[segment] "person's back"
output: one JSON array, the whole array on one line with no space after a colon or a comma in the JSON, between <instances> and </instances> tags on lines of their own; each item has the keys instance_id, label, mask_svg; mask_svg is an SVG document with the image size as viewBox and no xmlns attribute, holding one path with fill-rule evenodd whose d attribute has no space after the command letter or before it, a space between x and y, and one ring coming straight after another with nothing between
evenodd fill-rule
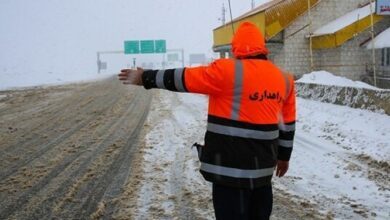
<instances>
[{"instance_id":1,"label":"person's back","mask_svg":"<svg viewBox=\"0 0 390 220\"><path fill-rule=\"evenodd\" d=\"M263 36L253 23L244 22L238 29L233 38L232 45L234 59L220 59L207 66L179 69L147 71L137 71L123 70L120 79L125 80L133 74L142 74L142 82L139 78L134 82L148 89L153 88L159 88L182 92L201 93L209 96L208 122L204 145L201 150L200 158L201 164L200 171L205 179L213 183L213 201L217 219L268 219L272 209L272 194L271 179L276 166L276 176L282 176L287 172L289 159L292 151L295 128L295 101L294 82L291 76L284 73L267 59L268 54Z\"/></svg>"}]
</instances>

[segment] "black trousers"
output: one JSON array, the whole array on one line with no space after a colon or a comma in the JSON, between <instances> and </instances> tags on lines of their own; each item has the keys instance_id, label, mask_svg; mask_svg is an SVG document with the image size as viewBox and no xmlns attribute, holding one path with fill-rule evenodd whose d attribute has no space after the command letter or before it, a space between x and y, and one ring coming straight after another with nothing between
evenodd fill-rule
<instances>
[{"instance_id":1,"label":"black trousers","mask_svg":"<svg viewBox=\"0 0 390 220\"><path fill-rule=\"evenodd\" d=\"M220 185L213 183L212 196L213 194L213 202L216 218L218 220L269 220L272 210L273 198L272 187L271 185L253 189L246 189L234 188Z\"/></svg>"}]
</instances>

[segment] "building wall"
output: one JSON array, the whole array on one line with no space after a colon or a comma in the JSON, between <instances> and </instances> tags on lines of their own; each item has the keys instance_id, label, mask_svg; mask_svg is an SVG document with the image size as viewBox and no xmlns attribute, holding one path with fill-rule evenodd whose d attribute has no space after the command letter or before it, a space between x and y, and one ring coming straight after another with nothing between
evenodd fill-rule
<instances>
[{"instance_id":1,"label":"building wall","mask_svg":"<svg viewBox=\"0 0 390 220\"><path fill-rule=\"evenodd\" d=\"M367 74L367 69L373 69L373 61L372 50L367 50L364 43L371 39L371 30L369 29L360 34L337 48L331 49L327 49L315 50L314 57L315 57L317 69L321 69L326 70L333 73L344 76L354 80L361 80L363 76ZM385 19L378 23L374 27L374 32L378 33L389 27L390 27L390 19ZM375 63L380 66L381 60L381 50L376 50L375 57ZM332 60L328 58L333 56L338 57L338 60Z\"/></svg>"},{"instance_id":2,"label":"building wall","mask_svg":"<svg viewBox=\"0 0 390 220\"><path fill-rule=\"evenodd\" d=\"M268 44L271 54L271 59L278 65L290 72L299 75L311 72L312 70L325 70L333 73L337 75L345 76L355 80L360 79L362 75L366 74L366 64L372 64L372 51L366 49L360 45L371 37L370 29L345 43L341 47L330 49L313 50L313 69L311 68L311 64L309 44L309 39L305 37L311 32L353 10L357 9L360 4L364 4L369 2L369 0L321 0L311 11L312 25L309 31L309 19L308 12L292 23L284 32L284 45ZM386 19L375 26L375 32L377 33L390 26L390 19ZM378 64L382 58L379 53L376 60Z\"/></svg>"}]
</instances>

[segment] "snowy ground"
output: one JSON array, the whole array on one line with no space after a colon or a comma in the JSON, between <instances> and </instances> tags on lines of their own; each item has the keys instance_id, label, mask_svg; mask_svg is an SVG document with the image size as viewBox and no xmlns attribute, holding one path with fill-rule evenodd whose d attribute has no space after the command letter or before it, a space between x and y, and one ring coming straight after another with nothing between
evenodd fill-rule
<instances>
[{"instance_id":1,"label":"snowy ground","mask_svg":"<svg viewBox=\"0 0 390 220\"><path fill-rule=\"evenodd\" d=\"M344 77L336 76L326 71L315 71L313 72L308 74L304 74L297 82L306 83L316 84L327 85L336 86L349 87L362 88L376 90L383 90L376 87L370 85L366 83L359 81L355 81L348 79Z\"/></svg>"},{"instance_id":2,"label":"snowy ground","mask_svg":"<svg viewBox=\"0 0 390 220\"><path fill-rule=\"evenodd\" d=\"M139 177L142 183L135 196L138 198L136 208L128 213L131 213L135 219L181 219L184 217L191 219L208 219L213 215L211 203L211 197L210 184L204 181L201 177L198 169L199 165L195 149L191 149L191 145L196 142L202 142L206 124L207 108L206 104L207 100L205 96L186 94L176 94L165 91L155 91L155 94L146 124L148 131L145 138L145 145L142 150L143 160L137 167L142 167L139 173ZM126 216L127 212L119 214L119 216Z\"/></svg>"},{"instance_id":3,"label":"snowy ground","mask_svg":"<svg viewBox=\"0 0 390 220\"><path fill-rule=\"evenodd\" d=\"M275 199L280 195L287 201L285 205L289 206L291 202L299 205L288 207L296 212L304 212L311 210L322 213L322 218L331 217L338 219L390 219L390 117L386 115L358 109L312 101L299 98L297 103L298 115L296 139L289 172L284 178L274 178ZM140 159L135 181L129 183L126 193L131 196L123 198L124 208L118 210L117 219L133 218L138 219L184 219L210 219L214 219L211 198L210 183L204 181L198 170L199 164L196 151L190 147L195 142L202 142L206 127L207 97L199 95L173 93L165 91L154 91L155 95L152 102L152 106L145 127L145 140L139 153ZM47 84L53 84L81 80L77 77L63 76L60 80L45 75L26 78L10 75L5 78L3 74L0 78L0 89ZM356 83L325 74L314 73L301 78L318 84L335 83L342 85L359 87L360 83ZM307 213L298 214L299 219L317 219L317 214L307 217ZM293 219L288 217L280 217L280 210L275 209L274 219ZM95 75L87 79L97 79Z\"/></svg>"},{"instance_id":4,"label":"snowy ground","mask_svg":"<svg viewBox=\"0 0 390 220\"><path fill-rule=\"evenodd\" d=\"M46 72L36 73L32 74L27 72L22 73L18 72L19 73L13 72L0 72L0 90L16 89L18 88L40 86L44 86L59 85L77 82L86 82L93 81L101 79L105 79L113 76L113 74L104 73L100 74L95 73L75 74L70 73L68 74L60 74L52 72Z\"/></svg>"},{"instance_id":5,"label":"snowy ground","mask_svg":"<svg viewBox=\"0 0 390 220\"><path fill-rule=\"evenodd\" d=\"M390 179L388 173L390 169L390 117L383 114L313 101L298 99L298 114L297 131L294 150L289 171L286 177L273 180L276 192L281 191L286 192L299 202L315 207L323 214L338 219L390 219L390 189L389 185ZM175 94L164 91L158 91L153 102L147 125L152 127L146 138L146 147L144 155L143 170L145 180L138 193L138 203L134 217L137 219L154 218L158 216L163 219L183 215L177 213L178 205L183 198L178 199L177 196L197 197L187 209L194 214L197 219L213 219L212 206L210 198L210 184L204 181L198 172L198 162L195 150L191 150L190 146L195 142L201 142L206 126L207 97L189 94Z\"/></svg>"},{"instance_id":6,"label":"snowy ground","mask_svg":"<svg viewBox=\"0 0 390 220\"><path fill-rule=\"evenodd\" d=\"M390 117L386 115L340 106L301 99L298 99L298 119L294 153L291 162L291 167L287 177L275 182L277 186L299 196L303 197L316 204L324 211L332 211L336 217L343 219L356 219L363 217L367 217L371 219L388 219L390 215L390 186L389 167L390 155Z\"/></svg>"}]
</instances>

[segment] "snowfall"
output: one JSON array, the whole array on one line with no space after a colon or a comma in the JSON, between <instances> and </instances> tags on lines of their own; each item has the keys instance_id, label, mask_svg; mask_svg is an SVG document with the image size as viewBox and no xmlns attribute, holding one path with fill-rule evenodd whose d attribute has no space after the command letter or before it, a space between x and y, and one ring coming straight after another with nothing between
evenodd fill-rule
<instances>
[{"instance_id":1,"label":"snowfall","mask_svg":"<svg viewBox=\"0 0 390 220\"><path fill-rule=\"evenodd\" d=\"M359 219L363 218L359 211L365 212L368 219L390 219L390 193L387 181L381 183L380 178L371 178L373 166L390 163L390 117L385 114L297 98L297 127L293 152L288 173L283 178L274 178L273 182L274 188L287 192L297 200L308 201L316 206L321 213L333 212L336 219ZM146 123L152 125L150 130L146 135L146 150L143 167L145 178L156 179L156 175L169 175L179 164L184 170L180 171L182 176L181 182L192 192L197 192L201 195L210 196L210 183L204 181L199 173L199 164L195 149L191 149L191 145L195 142L202 143L206 127L207 105L207 97L200 95L175 93L159 90L155 92L149 116ZM111 76L92 74L86 77L68 76L48 74L31 77L20 75L12 75L0 74L0 89L4 90L12 88L22 89L27 86L50 85L79 81L94 80ZM147 181L140 189L138 195L138 219L148 218L148 210L154 205L156 200L153 196L157 196L172 187L163 182ZM304 75L299 81L303 83L311 83L355 87L374 88L361 82L356 82L321 71ZM214 219L212 210L197 210L206 219ZM168 213L172 208L172 204L163 203L157 205ZM388 173L381 173L380 167L376 171L377 175L383 175L384 180L388 179ZM182 159L177 162L178 154ZM164 169L155 169L157 166Z\"/></svg>"}]
</instances>

